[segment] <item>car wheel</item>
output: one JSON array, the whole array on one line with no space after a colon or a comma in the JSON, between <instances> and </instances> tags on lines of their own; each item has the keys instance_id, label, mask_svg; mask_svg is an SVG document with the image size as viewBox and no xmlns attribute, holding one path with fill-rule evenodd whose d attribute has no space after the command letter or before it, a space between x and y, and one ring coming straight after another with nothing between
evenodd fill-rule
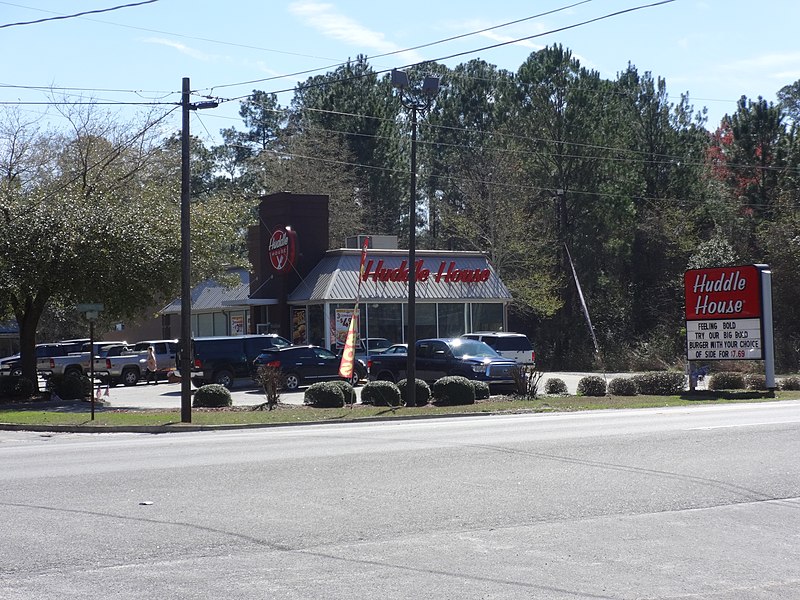
<instances>
[{"instance_id":1,"label":"car wheel","mask_svg":"<svg viewBox=\"0 0 800 600\"><path fill-rule=\"evenodd\" d=\"M196 378L192 378L191 381L192 385L193 385L197 388L199 388L207 384L206 380Z\"/></svg>"},{"instance_id":2,"label":"car wheel","mask_svg":"<svg viewBox=\"0 0 800 600\"><path fill-rule=\"evenodd\" d=\"M12 370L11 371L11 376L17 377L21 377L22 375L22 369L21 367L17 367Z\"/></svg>"},{"instance_id":3,"label":"car wheel","mask_svg":"<svg viewBox=\"0 0 800 600\"><path fill-rule=\"evenodd\" d=\"M122 372L122 381L125 386L134 386L138 383L139 379L139 372L134 369L127 369Z\"/></svg>"},{"instance_id":4,"label":"car wheel","mask_svg":"<svg viewBox=\"0 0 800 600\"><path fill-rule=\"evenodd\" d=\"M284 389L288 391L295 391L299 388L300 384L300 378L298 374L294 373L287 373L284 378Z\"/></svg>"},{"instance_id":5,"label":"car wheel","mask_svg":"<svg viewBox=\"0 0 800 600\"><path fill-rule=\"evenodd\" d=\"M360 374L357 369L354 369L351 375L349 382L353 387L357 386L361 378Z\"/></svg>"},{"instance_id":6,"label":"car wheel","mask_svg":"<svg viewBox=\"0 0 800 600\"><path fill-rule=\"evenodd\" d=\"M214 379L214 383L221 385L229 389L232 387L234 378L232 372L227 370L219 370L215 375Z\"/></svg>"}]
</instances>

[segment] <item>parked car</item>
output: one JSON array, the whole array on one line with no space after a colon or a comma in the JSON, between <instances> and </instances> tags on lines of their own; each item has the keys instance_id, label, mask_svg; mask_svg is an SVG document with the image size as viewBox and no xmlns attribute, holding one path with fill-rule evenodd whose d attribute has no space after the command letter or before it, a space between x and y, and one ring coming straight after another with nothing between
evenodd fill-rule
<instances>
[{"instance_id":1,"label":"parked car","mask_svg":"<svg viewBox=\"0 0 800 600\"><path fill-rule=\"evenodd\" d=\"M107 352L110 348L119 346L126 347L128 342L110 341L97 341L93 343L88 342L80 344L80 351L71 352L63 356L37 358L37 372L44 377L59 376L64 376L72 374L81 375L91 372L93 360L100 358L103 351ZM63 343L72 344L78 344L77 340Z\"/></svg>"},{"instance_id":2,"label":"parked car","mask_svg":"<svg viewBox=\"0 0 800 600\"><path fill-rule=\"evenodd\" d=\"M36 345L35 349L37 360L40 358L47 358L57 356L63 356L74 350L71 345L56 343L45 343ZM0 376L11 376L18 377L22 375L22 368L21 355L17 352L16 354L0 359Z\"/></svg>"},{"instance_id":3,"label":"parked car","mask_svg":"<svg viewBox=\"0 0 800 600\"><path fill-rule=\"evenodd\" d=\"M524 334L512 332L475 332L465 334L460 337L481 341L487 344L503 357L514 360L519 364L528 365L535 365L535 351L533 346L528 337Z\"/></svg>"},{"instance_id":4,"label":"parked car","mask_svg":"<svg viewBox=\"0 0 800 600\"><path fill-rule=\"evenodd\" d=\"M416 367L416 378L432 383L444 376L456 375L498 386L509 386L514 384L512 371L518 366L514 361L501 356L485 343L475 340L460 338L436 338L418 340L415 347ZM371 357L370 379L396 382L406 377L407 365L407 355L398 354L388 355L384 353Z\"/></svg>"},{"instance_id":5,"label":"parked car","mask_svg":"<svg viewBox=\"0 0 800 600\"><path fill-rule=\"evenodd\" d=\"M283 374L283 388L288 391L293 391L302 385L307 385L321 381L330 381L343 379L339 376L339 370L341 358L329 350L317 346L309 345L268 349L263 352L254 360L253 365L256 370L262 365L267 365L281 370ZM367 376L364 367L356 360L350 383L355 386L361 378Z\"/></svg>"},{"instance_id":6,"label":"parked car","mask_svg":"<svg viewBox=\"0 0 800 600\"><path fill-rule=\"evenodd\" d=\"M250 335L202 337L194 338L192 342L194 352L192 361L191 382L198 387L210 383L216 383L231 388L237 380L252 380L253 361L263 350L291 346L291 341L276 334L248 334Z\"/></svg>"},{"instance_id":7,"label":"parked car","mask_svg":"<svg viewBox=\"0 0 800 600\"><path fill-rule=\"evenodd\" d=\"M393 355L398 354L407 355L408 351L408 344L403 343L401 344L394 344L390 346L380 354L389 355Z\"/></svg>"}]
</instances>

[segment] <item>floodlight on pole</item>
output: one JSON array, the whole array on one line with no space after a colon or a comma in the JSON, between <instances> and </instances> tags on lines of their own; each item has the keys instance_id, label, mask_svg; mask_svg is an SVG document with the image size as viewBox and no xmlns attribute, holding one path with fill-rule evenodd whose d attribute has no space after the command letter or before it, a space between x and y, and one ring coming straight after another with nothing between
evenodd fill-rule
<instances>
[{"instance_id":1,"label":"floodlight on pole","mask_svg":"<svg viewBox=\"0 0 800 600\"><path fill-rule=\"evenodd\" d=\"M406 377L408 385L406 387L406 404L413 407L416 403L416 264L416 177L417 127L419 114L430 109L434 98L439 91L439 77L425 76L421 90L411 90L408 75L405 71L393 69L391 73L391 85L399 91L399 98L402 105L410 111L411 121L411 164L409 210L408 279L408 317L406 342L408 346Z\"/></svg>"}]
</instances>

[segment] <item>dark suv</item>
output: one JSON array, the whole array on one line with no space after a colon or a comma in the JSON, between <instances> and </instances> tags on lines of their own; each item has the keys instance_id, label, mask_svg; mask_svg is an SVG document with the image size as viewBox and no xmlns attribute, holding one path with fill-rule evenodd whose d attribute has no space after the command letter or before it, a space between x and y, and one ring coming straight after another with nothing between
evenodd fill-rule
<instances>
[{"instance_id":1,"label":"dark suv","mask_svg":"<svg viewBox=\"0 0 800 600\"><path fill-rule=\"evenodd\" d=\"M191 376L192 383L198 387L210 383L218 383L230 389L237 379L246 379L251 382L253 361L264 350L289 346L292 344L287 339L275 334L260 334L254 335L202 337L194 338L192 343L194 351Z\"/></svg>"},{"instance_id":2,"label":"dark suv","mask_svg":"<svg viewBox=\"0 0 800 600\"><path fill-rule=\"evenodd\" d=\"M321 381L329 381L342 379L339 375L339 370L341 358L332 352L324 348L316 346L293 346L284 348L275 348L264 351L252 362L256 371L262 364L282 370L284 378L283 388L288 391L294 391L302 385L307 385ZM350 383L355 386L361 378L366 377L366 369L356 360L353 373Z\"/></svg>"}]
</instances>

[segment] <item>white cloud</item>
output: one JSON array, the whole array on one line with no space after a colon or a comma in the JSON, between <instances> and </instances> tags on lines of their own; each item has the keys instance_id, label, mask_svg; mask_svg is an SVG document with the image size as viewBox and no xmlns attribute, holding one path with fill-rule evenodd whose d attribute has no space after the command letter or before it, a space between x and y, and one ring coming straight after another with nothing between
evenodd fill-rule
<instances>
[{"instance_id":1,"label":"white cloud","mask_svg":"<svg viewBox=\"0 0 800 600\"><path fill-rule=\"evenodd\" d=\"M383 33L371 30L352 18L340 13L333 4L301 0L290 4L289 9L292 14L304 20L306 25L316 30L326 37L339 41L354 47L357 52L367 54L384 54L402 50L397 45L387 39ZM415 62L423 59L413 53L402 53L409 59Z\"/></svg>"},{"instance_id":2,"label":"white cloud","mask_svg":"<svg viewBox=\"0 0 800 600\"><path fill-rule=\"evenodd\" d=\"M741 60L724 66L723 68L731 70L754 69L776 69L790 67L795 67L800 61L800 52L790 52L786 53L772 53Z\"/></svg>"},{"instance_id":3,"label":"white cloud","mask_svg":"<svg viewBox=\"0 0 800 600\"><path fill-rule=\"evenodd\" d=\"M162 38L147 38L143 40L146 43L166 46L175 49L181 53L196 59L204 61L208 61L213 58L209 55L179 42Z\"/></svg>"}]
</instances>

